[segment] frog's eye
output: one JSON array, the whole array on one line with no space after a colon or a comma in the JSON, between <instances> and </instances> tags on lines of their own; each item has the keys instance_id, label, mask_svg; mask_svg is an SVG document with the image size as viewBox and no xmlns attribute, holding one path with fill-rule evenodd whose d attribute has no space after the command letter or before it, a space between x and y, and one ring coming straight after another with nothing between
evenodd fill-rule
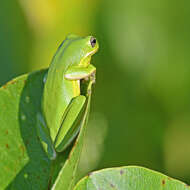
<instances>
[{"instance_id":1,"label":"frog's eye","mask_svg":"<svg viewBox=\"0 0 190 190\"><path fill-rule=\"evenodd\" d=\"M96 43L96 39L97 38L91 37L90 41L92 48L95 47Z\"/></svg>"}]
</instances>

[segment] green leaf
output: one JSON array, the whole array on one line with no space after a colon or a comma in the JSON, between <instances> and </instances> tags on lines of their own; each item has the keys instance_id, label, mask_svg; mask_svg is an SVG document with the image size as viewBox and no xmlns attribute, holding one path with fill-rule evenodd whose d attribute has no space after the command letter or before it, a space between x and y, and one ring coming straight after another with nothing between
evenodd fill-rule
<instances>
[{"instance_id":1,"label":"green leaf","mask_svg":"<svg viewBox=\"0 0 190 190\"><path fill-rule=\"evenodd\" d=\"M36 114L40 109L41 97L43 89L43 78L45 71L24 75L13 80L7 83L7 84L0 88L0 134L0 187L3 189L30 189L31 187L34 189L42 189L45 187L47 187L50 182L50 176L51 163L45 154L43 150L40 142L37 136L36 127Z\"/></svg>"},{"instance_id":2,"label":"green leaf","mask_svg":"<svg viewBox=\"0 0 190 190\"><path fill-rule=\"evenodd\" d=\"M65 151L57 155L57 158L53 161L48 159L48 158L44 151L37 135L37 114L41 109L41 96L42 98L44 84L43 80L47 70L43 70L21 76L9 82L0 88L0 163L0 189L12 189L16 190L25 189L34 189L36 190L49 189L53 187L58 190L63 189L68 190L72 188L74 184L75 175L82 147L84 134L85 129L82 129L73 147L71 146Z\"/></svg>"},{"instance_id":3,"label":"green leaf","mask_svg":"<svg viewBox=\"0 0 190 190\"><path fill-rule=\"evenodd\" d=\"M104 169L99 171L93 172L79 182L74 189L75 190L130 190L182 190L189 190L190 188L189 186L177 180L173 179L158 172L153 171L142 167L132 166L128 166L126 167L114 168Z\"/></svg>"}]
</instances>

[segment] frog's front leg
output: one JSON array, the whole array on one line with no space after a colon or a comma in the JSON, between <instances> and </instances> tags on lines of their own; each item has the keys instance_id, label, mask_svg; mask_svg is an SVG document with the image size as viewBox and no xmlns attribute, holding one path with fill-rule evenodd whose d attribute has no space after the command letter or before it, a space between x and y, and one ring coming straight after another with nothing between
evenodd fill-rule
<instances>
[{"instance_id":1,"label":"frog's front leg","mask_svg":"<svg viewBox=\"0 0 190 190\"><path fill-rule=\"evenodd\" d=\"M67 72L66 70L65 78L69 80L79 80L89 77L94 73L96 72L96 68L92 65L90 64L86 67L77 66L73 66L69 68L68 68Z\"/></svg>"}]
</instances>

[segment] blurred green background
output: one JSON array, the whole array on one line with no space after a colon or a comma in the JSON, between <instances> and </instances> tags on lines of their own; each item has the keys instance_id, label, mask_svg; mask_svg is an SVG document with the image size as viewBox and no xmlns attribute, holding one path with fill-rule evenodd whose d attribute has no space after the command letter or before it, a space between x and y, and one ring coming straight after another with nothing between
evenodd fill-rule
<instances>
[{"instance_id":1,"label":"blurred green background","mask_svg":"<svg viewBox=\"0 0 190 190\"><path fill-rule=\"evenodd\" d=\"M190 63L190 1L164 0L157 1L145 0L119 0L115 1L103 0L72 0L68 1L60 0L36 0L30 1L25 0L1 1L0 6L0 85L21 74L48 67L57 48L67 34L74 33L82 36L93 35L99 40L100 50L93 58L92 62L97 68L97 80L94 91L90 118L83 155L81 159L79 177L90 171L108 167L128 165L138 165L148 167L184 181L190 184Z\"/></svg>"}]
</instances>

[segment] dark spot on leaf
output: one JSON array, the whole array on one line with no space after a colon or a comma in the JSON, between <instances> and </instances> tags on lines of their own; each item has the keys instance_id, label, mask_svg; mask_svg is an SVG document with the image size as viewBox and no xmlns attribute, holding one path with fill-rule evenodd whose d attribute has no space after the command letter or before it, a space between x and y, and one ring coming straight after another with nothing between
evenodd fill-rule
<instances>
[{"instance_id":1,"label":"dark spot on leaf","mask_svg":"<svg viewBox=\"0 0 190 190\"><path fill-rule=\"evenodd\" d=\"M7 84L6 84L1 87L4 89L8 88L7 87Z\"/></svg>"},{"instance_id":2,"label":"dark spot on leaf","mask_svg":"<svg viewBox=\"0 0 190 190\"><path fill-rule=\"evenodd\" d=\"M90 177L93 173L91 172L87 174L89 175L88 176Z\"/></svg>"},{"instance_id":3,"label":"dark spot on leaf","mask_svg":"<svg viewBox=\"0 0 190 190\"><path fill-rule=\"evenodd\" d=\"M7 144L6 143L6 148L10 149L9 148L9 145Z\"/></svg>"},{"instance_id":4,"label":"dark spot on leaf","mask_svg":"<svg viewBox=\"0 0 190 190\"><path fill-rule=\"evenodd\" d=\"M7 131L6 129L5 134L8 135L8 130Z\"/></svg>"},{"instance_id":5,"label":"dark spot on leaf","mask_svg":"<svg viewBox=\"0 0 190 190\"><path fill-rule=\"evenodd\" d=\"M166 182L164 181L166 180L162 180L162 185L165 185Z\"/></svg>"},{"instance_id":6,"label":"dark spot on leaf","mask_svg":"<svg viewBox=\"0 0 190 190\"><path fill-rule=\"evenodd\" d=\"M122 170L120 170L120 174L123 175L124 171Z\"/></svg>"},{"instance_id":7,"label":"dark spot on leaf","mask_svg":"<svg viewBox=\"0 0 190 190\"><path fill-rule=\"evenodd\" d=\"M12 80L12 81L7 82L6 84L1 87L4 89L8 88L7 87L7 85L13 84L17 82L17 81Z\"/></svg>"},{"instance_id":8,"label":"dark spot on leaf","mask_svg":"<svg viewBox=\"0 0 190 190\"><path fill-rule=\"evenodd\" d=\"M9 82L11 83L9 84L15 84L17 82L13 80Z\"/></svg>"},{"instance_id":9,"label":"dark spot on leaf","mask_svg":"<svg viewBox=\"0 0 190 190\"><path fill-rule=\"evenodd\" d=\"M113 188L116 187L112 184L109 185Z\"/></svg>"},{"instance_id":10,"label":"dark spot on leaf","mask_svg":"<svg viewBox=\"0 0 190 190\"><path fill-rule=\"evenodd\" d=\"M22 144L20 147L23 157L24 156L25 148Z\"/></svg>"}]
</instances>

